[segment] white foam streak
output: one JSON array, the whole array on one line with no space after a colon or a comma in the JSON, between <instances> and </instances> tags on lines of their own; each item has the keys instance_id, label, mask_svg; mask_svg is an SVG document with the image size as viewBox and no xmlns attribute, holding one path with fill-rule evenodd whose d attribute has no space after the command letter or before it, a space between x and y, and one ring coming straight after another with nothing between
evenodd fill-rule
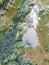
<instances>
[{"instance_id":1,"label":"white foam streak","mask_svg":"<svg viewBox=\"0 0 49 65\"><path fill-rule=\"evenodd\" d=\"M38 14L39 10L37 5L35 5L30 13L30 14L27 15L31 17L29 18L32 19L32 23L35 29L36 27L37 29L38 19L39 19Z\"/></svg>"}]
</instances>

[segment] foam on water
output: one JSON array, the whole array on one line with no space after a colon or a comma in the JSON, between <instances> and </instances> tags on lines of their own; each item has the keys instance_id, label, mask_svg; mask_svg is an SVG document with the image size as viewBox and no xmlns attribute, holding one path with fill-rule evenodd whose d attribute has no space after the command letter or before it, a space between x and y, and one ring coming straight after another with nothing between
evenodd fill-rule
<instances>
[{"instance_id":1,"label":"foam on water","mask_svg":"<svg viewBox=\"0 0 49 65\"><path fill-rule=\"evenodd\" d=\"M30 21L32 18L32 23L35 29L36 28L37 28L38 21L39 19L38 14L39 10L37 5L36 5L32 8L32 12L31 10L30 14L27 15L30 16Z\"/></svg>"}]
</instances>

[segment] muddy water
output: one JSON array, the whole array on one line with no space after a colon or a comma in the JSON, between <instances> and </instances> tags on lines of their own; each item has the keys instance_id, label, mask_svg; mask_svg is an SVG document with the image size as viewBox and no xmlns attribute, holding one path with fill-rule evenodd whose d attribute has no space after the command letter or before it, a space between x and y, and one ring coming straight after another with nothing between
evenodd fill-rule
<instances>
[{"instance_id":1,"label":"muddy water","mask_svg":"<svg viewBox=\"0 0 49 65\"><path fill-rule=\"evenodd\" d=\"M23 36L23 41L24 43L27 43L27 41L29 41L29 43L31 43L32 49L29 49L29 48L25 48L25 52L26 52L26 54L25 57L24 57L25 59L30 59L37 62L38 65L49 65L49 62L44 61L44 59L49 59L49 52L47 52L44 50L45 45L49 44L49 14L47 13L47 14L44 14L42 15L41 13L40 16L38 16L39 13L37 11L39 10L36 10L39 9L40 7L42 8L43 7L49 6L49 0L47 0L45 1L45 0L39 0L37 1L37 5L38 7L37 8L35 7L35 9L34 8L32 9L31 13L29 14L31 16L29 17L29 22L28 22L29 23L28 25L30 26L28 27L28 31L24 34L24 36ZM31 22L31 24L30 23ZM31 14L31 15L30 14ZM30 24L30 25L29 24Z\"/></svg>"}]
</instances>

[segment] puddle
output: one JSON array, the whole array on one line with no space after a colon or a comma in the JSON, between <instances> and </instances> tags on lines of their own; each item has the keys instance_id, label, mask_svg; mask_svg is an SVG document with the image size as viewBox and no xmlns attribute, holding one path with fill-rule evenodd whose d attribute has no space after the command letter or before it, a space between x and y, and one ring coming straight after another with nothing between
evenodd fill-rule
<instances>
[{"instance_id":1,"label":"puddle","mask_svg":"<svg viewBox=\"0 0 49 65\"><path fill-rule=\"evenodd\" d=\"M31 25L28 26L28 28L27 27L28 31L24 34L22 39L24 43L27 43L32 46L32 48L36 48L37 46L40 46L40 43L39 43L39 38L38 38L38 35L36 31L36 29L39 21L38 12L39 12L38 5L34 5L30 13L28 14L28 17L29 17L28 19L29 19L29 22L28 23L31 22ZM31 25L33 25L31 26ZM30 27L29 27L30 26ZM33 26L33 27L32 27Z\"/></svg>"},{"instance_id":2,"label":"puddle","mask_svg":"<svg viewBox=\"0 0 49 65\"><path fill-rule=\"evenodd\" d=\"M28 45L31 44L32 48L35 48L36 46L40 46L38 37L36 31L32 28L28 28L28 31L24 34L23 38L23 42L26 43L28 43Z\"/></svg>"}]
</instances>

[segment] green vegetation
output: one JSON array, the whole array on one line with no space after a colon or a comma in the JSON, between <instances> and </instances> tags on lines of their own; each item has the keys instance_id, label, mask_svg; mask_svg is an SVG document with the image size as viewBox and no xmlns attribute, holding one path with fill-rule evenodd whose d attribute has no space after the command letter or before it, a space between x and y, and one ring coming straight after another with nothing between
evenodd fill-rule
<instances>
[{"instance_id":1,"label":"green vegetation","mask_svg":"<svg viewBox=\"0 0 49 65\"><path fill-rule=\"evenodd\" d=\"M27 60L26 58L24 61L24 55L25 53L24 48L25 50L25 45L22 41L22 38L23 34L21 33L23 29L23 25L22 24L24 21L26 16L31 10L29 7L28 10L24 8L26 8L24 5L25 1L20 0L22 1L21 2L17 0L17 2L16 0L13 6L13 7L16 11L16 13L12 20L9 20L8 18L4 20L4 21L0 23L0 47L1 45L0 53L0 57L1 55L0 60L0 64L3 65L38 65L36 63L31 61L32 60ZM7 4L9 2L4 2L7 0L3 1L3 3L0 7L2 7L2 6ZM2 0L0 2L1 4L2 2ZM30 6L32 6L31 4Z\"/></svg>"},{"instance_id":2,"label":"green vegetation","mask_svg":"<svg viewBox=\"0 0 49 65\"><path fill-rule=\"evenodd\" d=\"M18 1L19 0L15 1L14 6L13 6L16 10L16 12L21 5L22 5L23 1L24 0Z\"/></svg>"},{"instance_id":3,"label":"green vegetation","mask_svg":"<svg viewBox=\"0 0 49 65\"><path fill-rule=\"evenodd\" d=\"M39 53L41 51L42 54L43 52L43 51L39 49L39 51L35 49L36 50L33 50L31 45L29 41L26 41L27 44L25 44L22 40L23 35L25 31L24 30L24 26L28 25L28 21L27 24L26 21L26 16L30 13L32 8L36 3L34 4L35 3L31 1L33 0L15 0L14 4L12 4L14 0L11 2L9 1L11 0L0 0L0 10L4 12L4 9L6 9L5 7L7 6L7 10L6 11L4 15L0 15L0 65L38 65L38 63L36 63L36 61L35 62L33 58L32 60L32 56L35 55L33 56L37 57L37 60L35 57L35 59L36 60L38 61L41 63L40 61L41 60L44 60L41 62L45 61L49 63L49 59L45 58L47 59L41 59L43 56ZM43 46L42 50L43 48L46 53L48 52L49 54L49 8L47 7L44 8L41 8L39 14L39 15L41 19L40 21L37 30L38 28L37 32L39 32L39 37L41 44L42 42L42 48ZM40 60L38 59L38 54L40 56L41 55L41 57ZM27 57L28 56L29 59L28 60L26 56L26 60L25 58L24 55L25 57L25 53ZM28 48L26 48L26 45L28 45ZM10 16L11 14L12 18ZM25 23L26 23L25 25L24 23ZM37 55L36 54L37 52Z\"/></svg>"},{"instance_id":4,"label":"green vegetation","mask_svg":"<svg viewBox=\"0 0 49 65\"><path fill-rule=\"evenodd\" d=\"M4 10L5 6L6 7L9 1L10 0L0 0L0 10L4 9L3 10Z\"/></svg>"},{"instance_id":5,"label":"green vegetation","mask_svg":"<svg viewBox=\"0 0 49 65\"><path fill-rule=\"evenodd\" d=\"M1 36L0 34L0 42L5 40L7 38L5 36Z\"/></svg>"},{"instance_id":6,"label":"green vegetation","mask_svg":"<svg viewBox=\"0 0 49 65\"><path fill-rule=\"evenodd\" d=\"M48 47L49 43L49 39L48 41L49 37L49 8L47 7L43 8L41 8L39 13L40 19L39 25L38 25L39 37L41 42L44 48L45 44L47 48ZM48 45L47 44L48 42Z\"/></svg>"},{"instance_id":7,"label":"green vegetation","mask_svg":"<svg viewBox=\"0 0 49 65\"><path fill-rule=\"evenodd\" d=\"M46 44L45 49L45 51L49 52L49 44Z\"/></svg>"},{"instance_id":8,"label":"green vegetation","mask_svg":"<svg viewBox=\"0 0 49 65\"><path fill-rule=\"evenodd\" d=\"M3 0L0 0L0 4L4 3L3 2Z\"/></svg>"},{"instance_id":9,"label":"green vegetation","mask_svg":"<svg viewBox=\"0 0 49 65\"><path fill-rule=\"evenodd\" d=\"M49 59L47 58L48 59L44 59L44 61L49 63Z\"/></svg>"}]
</instances>

